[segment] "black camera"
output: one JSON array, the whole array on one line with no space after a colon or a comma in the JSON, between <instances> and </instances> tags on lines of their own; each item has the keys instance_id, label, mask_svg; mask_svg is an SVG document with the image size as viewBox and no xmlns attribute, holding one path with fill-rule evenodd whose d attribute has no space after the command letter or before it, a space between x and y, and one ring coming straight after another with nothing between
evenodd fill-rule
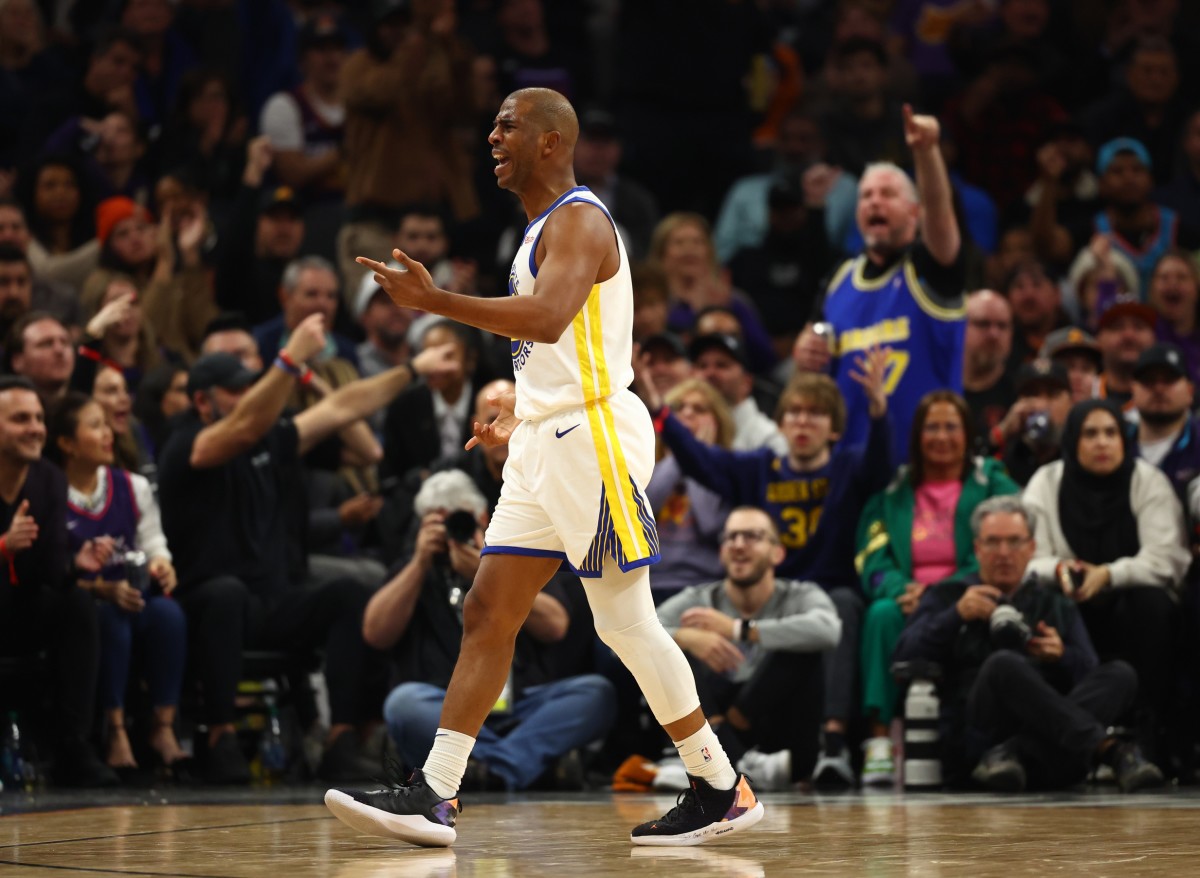
<instances>
[{"instance_id":1,"label":"black camera","mask_svg":"<svg viewBox=\"0 0 1200 878\"><path fill-rule=\"evenodd\" d=\"M1032 637L1032 630L1020 611L1010 603L1000 603L993 612L989 621L990 635L993 646L997 649L1023 652Z\"/></svg>"},{"instance_id":2,"label":"black camera","mask_svg":"<svg viewBox=\"0 0 1200 878\"><path fill-rule=\"evenodd\" d=\"M1047 445L1051 437L1052 427L1048 414L1042 410L1027 415L1023 424L1024 438L1027 443L1034 446Z\"/></svg>"},{"instance_id":3,"label":"black camera","mask_svg":"<svg viewBox=\"0 0 1200 878\"><path fill-rule=\"evenodd\" d=\"M469 543L473 542L478 525L476 518L472 513L465 510L457 510L446 516L444 523L447 539L457 543Z\"/></svg>"}]
</instances>

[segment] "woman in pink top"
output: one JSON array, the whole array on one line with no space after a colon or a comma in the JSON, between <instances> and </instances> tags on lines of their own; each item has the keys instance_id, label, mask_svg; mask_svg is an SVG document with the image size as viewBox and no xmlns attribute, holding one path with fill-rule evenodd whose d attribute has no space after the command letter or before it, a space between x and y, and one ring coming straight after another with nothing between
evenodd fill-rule
<instances>
[{"instance_id":1,"label":"woman in pink top","mask_svg":"<svg viewBox=\"0 0 1200 878\"><path fill-rule=\"evenodd\" d=\"M897 691L890 670L892 652L908 618L928 585L947 577L976 569L969 516L978 504L990 496L1019 493L1019 488L996 459L972 456L972 421L964 399L950 390L928 392L919 402L912 424L909 463L901 468L890 486L868 500L859 524L857 564L869 606L862 631L862 671L867 715L873 723L874 738L867 742L868 756L864 763L863 784L890 784L894 779L894 767L887 727L896 707Z\"/></svg>"}]
</instances>

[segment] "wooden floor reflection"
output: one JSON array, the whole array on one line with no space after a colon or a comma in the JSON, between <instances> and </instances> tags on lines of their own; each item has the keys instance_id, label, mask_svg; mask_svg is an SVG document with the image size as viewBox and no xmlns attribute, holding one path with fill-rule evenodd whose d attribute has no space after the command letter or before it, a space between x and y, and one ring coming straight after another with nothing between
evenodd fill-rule
<instances>
[{"instance_id":1,"label":"wooden floor reflection","mask_svg":"<svg viewBox=\"0 0 1200 878\"><path fill-rule=\"evenodd\" d=\"M460 822L459 840L452 849L420 850L358 835L336 821L319 805L193 805L117 806L0 817L0 877L68 875L148 875L199 878L385 878L496 878L677 875L683 878L818 875L939 878L1064 875L1115 876L1190 876L1200 874L1200 799L1174 796L1052 800L972 797L815 799L810 797L766 797L767 815L755 830L700 848L670 849L631 848L626 838L632 824L660 813L672 800L637 795L578 799L469 802Z\"/></svg>"}]
</instances>

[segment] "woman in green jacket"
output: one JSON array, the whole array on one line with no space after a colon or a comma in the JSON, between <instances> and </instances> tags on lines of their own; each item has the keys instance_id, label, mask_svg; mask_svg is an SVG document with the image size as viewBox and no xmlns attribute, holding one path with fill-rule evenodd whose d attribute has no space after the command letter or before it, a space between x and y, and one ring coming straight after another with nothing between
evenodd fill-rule
<instances>
[{"instance_id":1,"label":"woman in green jacket","mask_svg":"<svg viewBox=\"0 0 1200 878\"><path fill-rule=\"evenodd\" d=\"M970 525L971 513L980 502L992 496L1019 493L1020 489L996 459L972 457L971 417L964 399L953 391L941 390L926 394L919 403L912 424L908 465L901 467L891 485L868 500L859 523L856 561L868 605L861 642L865 708L875 736L866 743L863 784L891 784L894 780L894 758L888 731L898 693L890 671L891 655L908 618L927 586L950 576L967 574L977 568Z\"/></svg>"}]
</instances>

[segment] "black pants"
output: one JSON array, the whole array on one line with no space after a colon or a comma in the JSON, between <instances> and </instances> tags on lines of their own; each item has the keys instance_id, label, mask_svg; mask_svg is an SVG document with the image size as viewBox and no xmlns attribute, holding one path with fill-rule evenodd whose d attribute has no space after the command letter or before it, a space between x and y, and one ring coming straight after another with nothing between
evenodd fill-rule
<instances>
[{"instance_id":1,"label":"black pants","mask_svg":"<svg viewBox=\"0 0 1200 878\"><path fill-rule=\"evenodd\" d=\"M993 653L983 664L969 695L967 707L967 761L973 766L987 747L1008 740L1025 767L1031 787L1062 788L1084 779L1092 763L1096 748L1106 736L1106 727L1133 704L1137 687L1137 675L1128 663L1114 660L1100 665L1064 695L1052 687L1026 656L1007 650Z\"/></svg>"},{"instance_id":2,"label":"black pants","mask_svg":"<svg viewBox=\"0 0 1200 878\"><path fill-rule=\"evenodd\" d=\"M1176 639L1180 614L1179 607L1162 587L1134 586L1108 590L1078 605L1083 619L1101 660L1121 659L1129 663L1138 674L1138 690L1136 704L1139 735L1151 754L1157 729L1172 711L1172 694L1178 670L1176 659Z\"/></svg>"},{"instance_id":3,"label":"black pants","mask_svg":"<svg viewBox=\"0 0 1200 878\"><path fill-rule=\"evenodd\" d=\"M267 605L235 577L218 577L177 591L188 618L191 665L204 690L205 719L213 725L233 722L236 687L242 676L242 649L248 647L286 651L324 648L332 723L358 723L379 713L379 704L369 705L364 697L371 663L377 657L362 638L362 618L372 590L353 580L336 580L311 588L297 588Z\"/></svg>"},{"instance_id":4,"label":"black pants","mask_svg":"<svg viewBox=\"0 0 1200 878\"><path fill-rule=\"evenodd\" d=\"M819 743L819 730L823 712L823 680L822 653L769 652L753 674L746 682L735 683L689 655L689 661L694 671L701 707L705 715L724 714L734 706L749 720L751 727L747 732L737 732L726 722L718 726L718 736L734 764L751 746L767 753L789 748L792 755L793 780L809 778L815 764Z\"/></svg>"},{"instance_id":5,"label":"black pants","mask_svg":"<svg viewBox=\"0 0 1200 878\"><path fill-rule=\"evenodd\" d=\"M0 585L0 655L15 656L34 654L46 649L51 665L54 691L56 733L67 739L87 738L93 727L99 660L99 625L94 600L88 592L74 585L54 590L23 582L17 586Z\"/></svg>"}]
</instances>

